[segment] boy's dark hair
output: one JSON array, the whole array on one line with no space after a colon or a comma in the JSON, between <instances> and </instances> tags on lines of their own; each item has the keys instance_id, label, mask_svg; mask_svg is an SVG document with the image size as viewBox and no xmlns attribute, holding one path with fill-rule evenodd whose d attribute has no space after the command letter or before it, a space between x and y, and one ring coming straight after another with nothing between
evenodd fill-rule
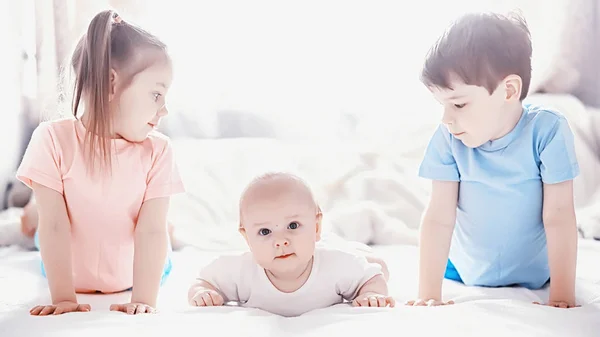
<instances>
[{"instance_id":1,"label":"boy's dark hair","mask_svg":"<svg viewBox=\"0 0 600 337\"><path fill-rule=\"evenodd\" d=\"M456 76L466 84L481 86L487 89L490 94L495 90L499 82L507 76L513 74L520 76L522 81L521 101L527 96L531 77L531 63L532 49L530 33L526 21L520 14L514 13L503 15L492 13L477 13L464 15L448 28L429 51L422 70L421 79L425 85L451 89L450 83L452 75Z\"/></svg>"}]
</instances>

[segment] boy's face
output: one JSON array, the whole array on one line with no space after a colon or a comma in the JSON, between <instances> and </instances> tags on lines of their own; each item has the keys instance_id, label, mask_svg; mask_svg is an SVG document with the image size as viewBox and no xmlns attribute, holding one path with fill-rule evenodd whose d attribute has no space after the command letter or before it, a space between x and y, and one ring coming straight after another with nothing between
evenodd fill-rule
<instances>
[{"instance_id":1,"label":"boy's face","mask_svg":"<svg viewBox=\"0 0 600 337\"><path fill-rule=\"evenodd\" d=\"M305 269L312 259L316 243L320 238L320 223L321 217L310 194L302 189L291 184L274 193L268 190L262 190L258 193L249 194L243 203L241 212L242 216L242 222L240 230L246 239L256 261L260 266L276 275L295 275Z\"/></svg>"},{"instance_id":2,"label":"boy's face","mask_svg":"<svg viewBox=\"0 0 600 337\"><path fill-rule=\"evenodd\" d=\"M453 89L435 87L430 88L434 96L444 107L444 111L442 121L449 131L467 147L476 148L487 142L501 137L508 117L507 108L507 94L504 83L500 84L491 95L483 86L467 85L457 80L450 84Z\"/></svg>"}]
</instances>

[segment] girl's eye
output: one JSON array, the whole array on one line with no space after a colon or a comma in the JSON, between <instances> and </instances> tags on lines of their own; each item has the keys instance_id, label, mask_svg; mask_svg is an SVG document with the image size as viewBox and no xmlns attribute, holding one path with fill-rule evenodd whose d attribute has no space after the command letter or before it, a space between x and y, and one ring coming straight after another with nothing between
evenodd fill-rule
<instances>
[{"instance_id":1,"label":"girl's eye","mask_svg":"<svg viewBox=\"0 0 600 337\"><path fill-rule=\"evenodd\" d=\"M270 230L266 228L263 228L259 230L259 235L264 236L265 236L271 233L271 231Z\"/></svg>"},{"instance_id":2,"label":"girl's eye","mask_svg":"<svg viewBox=\"0 0 600 337\"><path fill-rule=\"evenodd\" d=\"M300 225L296 222L291 222L288 226L288 228L294 230L292 229L297 229Z\"/></svg>"},{"instance_id":3,"label":"girl's eye","mask_svg":"<svg viewBox=\"0 0 600 337\"><path fill-rule=\"evenodd\" d=\"M157 102L162 95L159 93L155 93L153 94L155 102Z\"/></svg>"},{"instance_id":4,"label":"girl's eye","mask_svg":"<svg viewBox=\"0 0 600 337\"><path fill-rule=\"evenodd\" d=\"M464 104L454 104L455 107L459 109L463 108L466 104L467 103L462 103Z\"/></svg>"}]
</instances>

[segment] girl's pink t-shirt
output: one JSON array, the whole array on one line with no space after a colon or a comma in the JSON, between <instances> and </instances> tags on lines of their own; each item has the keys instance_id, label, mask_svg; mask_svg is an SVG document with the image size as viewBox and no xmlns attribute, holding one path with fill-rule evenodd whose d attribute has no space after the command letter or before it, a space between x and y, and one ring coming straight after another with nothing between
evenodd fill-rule
<instances>
[{"instance_id":1,"label":"girl's pink t-shirt","mask_svg":"<svg viewBox=\"0 0 600 337\"><path fill-rule=\"evenodd\" d=\"M133 282L134 230L142 204L149 199L166 197L185 191L176 166L169 138L157 132L152 132L142 143L132 143L122 139L115 139L113 145L112 175L90 175L86 168L88 147L84 143L86 130L81 121L74 119L64 119L56 121L41 123L34 132L17 173L17 178L31 188L33 181L61 193L65 200L71 224L73 281L75 288L108 292L122 291L131 287Z\"/></svg>"}]
</instances>

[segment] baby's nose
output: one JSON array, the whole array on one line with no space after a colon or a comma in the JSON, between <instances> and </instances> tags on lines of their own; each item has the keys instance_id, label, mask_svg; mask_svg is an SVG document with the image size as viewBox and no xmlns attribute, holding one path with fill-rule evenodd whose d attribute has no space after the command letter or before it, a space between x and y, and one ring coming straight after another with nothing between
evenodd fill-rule
<instances>
[{"instance_id":1,"label":"baby's nose","mask_svg":"<svg viewBox=\"0 0 600 337\"><path fill-rule=\"evenodd\" d=\"M280 247L284 246L284 247L289 245L289 241L287 240L276 240L275 242L275 246L276 248L280 248Z\"/></svg>"}]
</instances>

